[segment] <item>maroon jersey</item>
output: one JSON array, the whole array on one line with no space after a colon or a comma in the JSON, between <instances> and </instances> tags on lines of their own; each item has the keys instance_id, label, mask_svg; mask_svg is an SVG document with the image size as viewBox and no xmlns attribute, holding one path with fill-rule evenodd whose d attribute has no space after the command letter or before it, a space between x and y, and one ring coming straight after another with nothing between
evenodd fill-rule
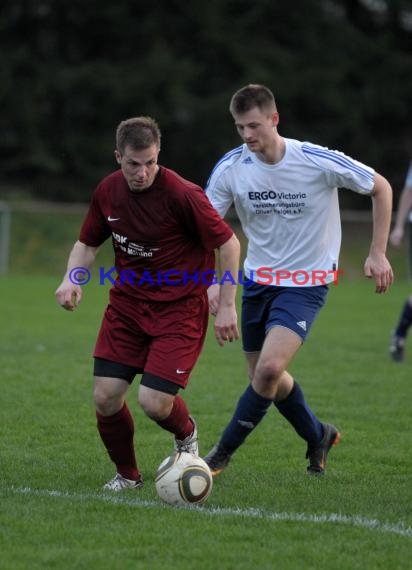
<instances>
[{"instance_id":1,"label":"maroon jersey","mask_svg":"<svg viewBox=\"0 0 412 570\"><path fill-rule=\"evenodd\" d=\"M200 187L184 179L170 169L161 166L154 182L150 188L139 192L131 192L120 169L103 179L94 192L88 212L81 229L79 241L89 246L98 247L111 236L115 255L115 271L110 268L100 268L100 282L115 282L111 298L125 295L144 300L159 301L170 301L203 294L210 282L215 266L214 248L221 247L234 233L211 205L208 199Z\"/></svg>"}]
</instances>

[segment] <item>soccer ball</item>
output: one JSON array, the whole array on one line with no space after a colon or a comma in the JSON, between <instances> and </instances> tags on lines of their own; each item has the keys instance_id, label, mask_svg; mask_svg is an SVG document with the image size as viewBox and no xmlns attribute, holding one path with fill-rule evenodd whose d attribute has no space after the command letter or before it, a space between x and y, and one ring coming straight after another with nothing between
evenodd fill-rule
<instances>
[{"instance_id":1,"label":"soccer ball","mask_svg":"<svg viewBox=\"0 0 412 570\"><path fill-rule=\"evenodd\" d=\"M208 466L203 459L186 452L176 452L162 461L157 471L155 482L157 492L159 497L165 502L171 505L180 506L190 504L198 504L204 502L210 494L212 489L213 481L212 475Z\"/></svg>"}]
</instances>

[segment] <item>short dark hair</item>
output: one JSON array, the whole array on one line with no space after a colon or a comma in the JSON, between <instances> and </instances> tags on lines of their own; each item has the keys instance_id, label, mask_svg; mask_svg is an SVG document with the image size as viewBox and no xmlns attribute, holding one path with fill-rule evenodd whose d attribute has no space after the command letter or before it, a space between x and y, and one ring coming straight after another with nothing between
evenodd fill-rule
<instances>
[{"instance_id":1,"label":"short dark hair","mask_svg":"<svg viewBox=\"0 0 412 570\"><path fill-rule=\"evenodd\" d=\"M256 84L249 84L236 92L232 97L229 108L231 114L243 114L255 107L259 108L259 110L271 113L277 111L275 99L271 90L264 85Z\"/></svg>"},{"instance_id":2,"label":"short dark hair","mask_svg":"<svg viewBox=\"0 0 412 570\"><path fill-rule=\"evenodd\" d=\"M157 122L151 117L142 116L126 119L119 124L116 131L116 146L118 151L122 154L124 153L127 146L129 146L134 150L143 150L155 144L160 148L161 132Z\"/></svg>"}]
</instances>

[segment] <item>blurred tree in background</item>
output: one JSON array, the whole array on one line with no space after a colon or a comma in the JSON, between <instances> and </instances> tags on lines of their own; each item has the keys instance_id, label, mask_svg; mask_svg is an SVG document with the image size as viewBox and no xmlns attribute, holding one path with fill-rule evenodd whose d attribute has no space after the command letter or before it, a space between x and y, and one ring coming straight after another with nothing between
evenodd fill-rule
<instances>
[{"instance_id":1,"label":"blurred tree in background","mask_svg":"<svg viewBox=\"0 0 412 570\"><path fill-rule=\"evenodd\" d=\"M134 115L148 114L158 119L164 136L160 161L203 186L217 157L240 142L227 109L231 94L246 83L264 82L274 91L281 117L279 132L285 136L310 141L343 151L371 165L388 177L396 189L400 189L412 151L412 8L408 0L277 0L190 0L119 1L93 0L15 0L0 7L0 197L16 195L14 188L21 188L32 198L87 202L96 183L116 166L113 157L115 127L121 120Z\"/></svg>"}]
</instances>

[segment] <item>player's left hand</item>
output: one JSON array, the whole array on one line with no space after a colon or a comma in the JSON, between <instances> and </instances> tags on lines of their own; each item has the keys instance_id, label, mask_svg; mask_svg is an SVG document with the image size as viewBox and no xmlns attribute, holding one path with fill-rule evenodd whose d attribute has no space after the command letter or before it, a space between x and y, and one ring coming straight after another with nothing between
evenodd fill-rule
<instances>
[{"instance_id":1,"label":"player's left hand","mask_svg":"<svg viewBox=\"0 0 412 570\"><path fill-rule=\"evenodd\" d=\"M224 346L225 342L227 341L231 342L239 338L239 333L237 325L237 316L235 306L219 306L214 325L215 336L217 341L220 346Z\"/></svg>"},{"instance_id":2,"label":"player's left hand","mask_svg":"<svg viewBox=\"0 0 412 570\"><path fill-rule=\"evenodd\" d=\"M404 234L403 228L399 228L395 227L390 234L389 238L390 244L397 248L401 246Z\"/></svg>"},{"instance_id":3,"label":"player's left hand","mask_svg":"<svg viewBox=\"0 0 412 570\"><path fill-rule=\"evenodd\" d=\"M364 273L367 278L375 280L376 287L375 292L378 293L385 293L394 281L394 276L392 268L385 254L370 254L367 258L364 265Z\"/></svg>"}]
</instances>

